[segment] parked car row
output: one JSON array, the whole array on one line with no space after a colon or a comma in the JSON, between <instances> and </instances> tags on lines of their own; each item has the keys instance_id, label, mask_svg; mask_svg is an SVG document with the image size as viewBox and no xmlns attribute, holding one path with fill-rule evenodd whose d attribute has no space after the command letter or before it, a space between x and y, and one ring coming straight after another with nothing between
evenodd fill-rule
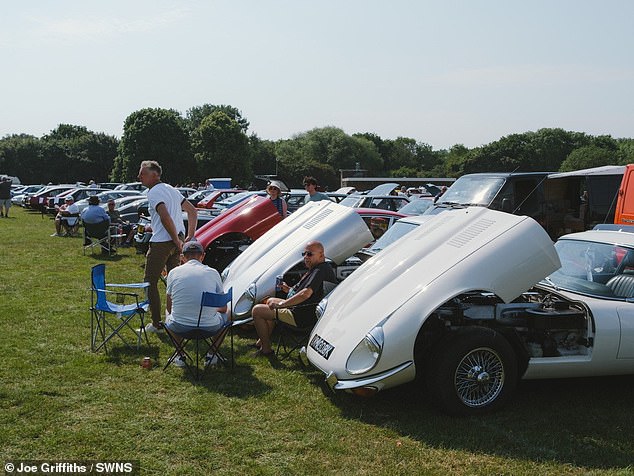
<instances>
[{"instance_id":1,"label":"parked car row","mask_svg":"<svg viewBox=\"0 0 634 476\"><path fill-rule=\"evenodd\" d=\"M317 307L317 322L301 355L304 361L324 373L325 383L333 390L368 395L412 381L419 383L414 388L430 393L441 408L450 414L475 415L499 408L509 400L520 379L583 377L634 373L634 326L630 323L634 308L634 234L621 231L590 231L562 236L555 245L542 226L532 218L476 206L452 207L445 203L437 213L398 220L370 249L361 252L367 259L350 272ZM226 267L222 274L225 289L232 288L234 297L232 313L235 318L248 317L254 304L274 293L275 277L282 274L288 283L302 272L301 250L308 240L322 241L331 264L337 269L374 238L358 213L332 202L311 203L267 231Z\"/></svg>"}]
</instances>

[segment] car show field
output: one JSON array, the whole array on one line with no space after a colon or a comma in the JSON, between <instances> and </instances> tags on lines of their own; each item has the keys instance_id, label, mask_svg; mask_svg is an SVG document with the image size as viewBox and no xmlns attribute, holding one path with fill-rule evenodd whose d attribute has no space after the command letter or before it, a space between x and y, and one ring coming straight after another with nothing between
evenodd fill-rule
<instances>
[{"instance_id":1,"label":"car show field","mask_svg":"<svg viewBox=\"0 0 634 476\"><path fill-rule=\"evenodd\" d=\"M411 383L382 392L369 399L330 391L324 384L321 372L304 368L296 358L283 362L253 359L248 345L254 336L246 330L236 338L236 368L217 368L200 383L194 383L178 369L159 367L170 353L168 343L154 334L140 352L115 345L108 354L90 352L89 276L92 265L105 262L111 281L135 282L141 279L143 258L129 248L110 258L82 254L80 238L50 238L51 220L18 208L12 218L0 220L1 257L0 264L2 355L0 401L2 410L0 445L2 459L136 460L144 473L157 474L498 474L630 474L634 457L634 423L631 405L634 382L632 376L521 381L513 399L495 414L457 419L440 413L430 397ZM139 365L146 354L156 365L150 372Z\"/></svg>"}]
</instances>

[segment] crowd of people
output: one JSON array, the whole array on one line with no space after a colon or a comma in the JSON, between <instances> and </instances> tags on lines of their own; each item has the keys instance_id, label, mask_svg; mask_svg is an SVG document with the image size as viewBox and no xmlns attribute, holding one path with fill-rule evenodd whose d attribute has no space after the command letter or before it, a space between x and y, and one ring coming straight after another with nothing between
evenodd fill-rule
<instances>
[{"instance_id":1,"label":"crowd of people","mask_svg":"<svg viewBox=\"0 0 634 476\"><path fill-rule=\"evenodd\" d=\"M194 237L197 221L197 209L174 187L161 181L162 169L157 161L143 161L139 168L138 179L148 190L147 195L152 234L145 260L143 281L148 283L149 321L144 330L150 333L162 333L166 331L179 343L182 335L196 328L212 336L227 326L226 307L204 309L199 318L201 294L205 292L222 292L222 282L217 270L204 264L205 249ZM324 247L320 242L308 242L302 254L307 271L294 287L281 283L283 297L272 297L255 306L252 315L258 338L252 345L256 349L255 356L272 356L271 334L277 320L292 326L302 326L314 316L315 305L323 298L323 281L336 281L332 268L326 262ZM56 206L53 237L72 236L78 233L80 223L84 224L84 246L91 245L93 238L98 240L104 254L113 254L115 241L103 240L107 236L116 236L118 246L132 246L135 227L121 217L114 200L108 200L106 210L102 207L98 195L89 195L87 207L80 211L72 195L67 195L63 204ZM270 180L266 188L267 195L283 219L288 216L288 206L282 194L289 190L282 181ZM304 177L303 184L308 194L306 202L330 200L328 195L318 190L318 181L313 177ZM11 180L1 180L0 185L0 210L3 216L9 216ZM158 282L166 271L167 280L165 315L162 310L161 295ZM217 363L217 355L208 355L208 364ZM184 367L184 359L179 356L173 364ZM187 229L183 220L183 211L187 216ZM91 179L90 188L98 186ZM109 231L115 226L116 232Z\"/></svg>"},{"instance_id":2,"label":"crowd of people","mask_svg":"<svg viewBox=\"0 0 634 476\"><path fill-rule=\"evenodd\" d=\"M221 314L227 311L223 308L208 308L198 319L202 292L221 292L222 284L218 271L203 264L205 250L194 238L197 215L196 209L173 187L161 181L162 168L156 161L146 161L141 164L138 178L148 189L148 203L153 233L146 256L144 281L150 284L148 293L151 322L145 326L145 331L153 333L169 332L177 342L194 327L201 329L210 336L215 335L226 326L226 318ZM252 315L258 338L254 345L257 356L272 356L270 337L276 320L300 326L314 315L315 306L323 297L323 281L335 281L333 269L326 263L324 245L314 241L306 244L303 256L307 271L295 286L291 288L282 282L282 289L287 293L285 298L273 297L254 307ZM269 198L284 219L287 214L287 204L280 194L287 189L282 182L271 180L266 189ZM312 177L306 177L304 181L310 201L329 200L328 196L317 191L317 181ZM167 270L166 317L164 322L158 282L163 270ZM173 360L176 366L185 366L183 355ZM188 227L186 231L182 217L183 210L188 216ZM216 355L212 353L208 358L208 363L214 364Z\"/></svg>"}]
</instances>

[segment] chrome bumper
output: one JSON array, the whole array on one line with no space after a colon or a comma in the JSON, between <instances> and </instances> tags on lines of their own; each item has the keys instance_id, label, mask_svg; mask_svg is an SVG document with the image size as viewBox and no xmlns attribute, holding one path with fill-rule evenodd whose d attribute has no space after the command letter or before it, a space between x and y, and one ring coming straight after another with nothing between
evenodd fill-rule
<instances>
[{"instance_id":1,"label":"chrome bumper","mask_svg":"<svg viewBox=\"0 0 634 476\"><path fill-rule=\"evenodd\" d=\"M339 390L351 390L357 388L374 386L380 389L381 385L374 385L379 382L383 381L407 369L413 365L413 361L407 361L387 371L367 377L357 379L345 380L339 381L333 371L326 374L325 381L330 389L334 391ZM311 365L307 357L306 347L302 347L300 350L300 360L307 366Z\"/></svg>"}]
</instances>

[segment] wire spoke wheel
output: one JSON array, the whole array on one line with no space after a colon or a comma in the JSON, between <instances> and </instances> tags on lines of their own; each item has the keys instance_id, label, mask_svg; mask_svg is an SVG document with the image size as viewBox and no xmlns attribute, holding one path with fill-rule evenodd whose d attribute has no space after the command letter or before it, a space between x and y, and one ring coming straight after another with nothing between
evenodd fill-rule
<instances>
[{"instance_id":1,"label":"wire spoke wheel","mask_svg":"<svg viewBox=\"0 0 634 476\"><path fill-rule=\"evenodd\" d=\"M456 368L454 379L455 390L460 400L467 406L473 408L485 407L497 399L503 390L505 381L505 372L502 357L494 350L487 347L480 347L470 351L461 359Z\"/></svg>"}]
</instances>

